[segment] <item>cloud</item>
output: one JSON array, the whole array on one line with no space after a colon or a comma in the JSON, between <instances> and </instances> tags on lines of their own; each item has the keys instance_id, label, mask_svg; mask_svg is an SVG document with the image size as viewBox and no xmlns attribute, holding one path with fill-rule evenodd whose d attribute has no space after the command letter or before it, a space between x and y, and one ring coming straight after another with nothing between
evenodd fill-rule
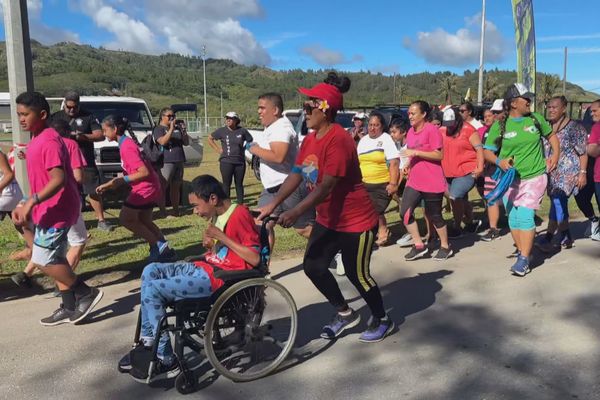
<instances>
[{"instance_id":1,"label":"cloud","mask_svg":"<svg viewBox=\"0 0 600 400\"><path fill-rule=\"evenodd\" d=\"M72 42L79 43L79 34L63 29L49 26L41 21L43 6L42 0L27 0L27 5L29 22L30 36L33 39L38 41L43 44L48 45L54 44L60 42ZM4 15L2 5L5 2L0 2L0 18L3 20Z\"/></svg>"},{"instance_id":2,"label":"cloud","mask_svg":"<svg viewBox=\"0 0 600 400\"><path fill-rule=\"evenodd\" d=\"M230 59L239 63L265 65L270 64L271 58L267 51L258 42L251 32L241 25L240 18L263 18L264 12L257 0L227 0L209 1L187 0L147 0L143 2L116 0L70 0L71 6L91 17L98 28L106 30L114 35L114 40L103 44L104 47L138 52L149 54L159 54L169 52L188 55L201 55L203 46L206 46L206 55L210 58Z\"/></svg>"},{"instance_id":3,"label":"cloud","mask_svg":"<svg viewBox=\"0 0 600 400\"><path fill-rule=\"evenodd\" d=\"M450 33L440 28L430 32L418 32L415 42L410 38L404 38L403 45L428 62L434 64L460 67L474 64L479 62L481 15L480 13L474 16L465 18L465 26L454 33ZM502 61L508 49L507 41L501 34L496 25L486 20L485 43L485 61L494 63Z\"/></svg>"},{"instance_id":4,"label":"cloud","mask_svg":"<svg viewBox=\"0 0 600 400\"><path fill-rule=\"evenodd\" d=\"M591 33L593 34L573 35L565 35L549 36L545 36L539 37L535 40L538 42L562 41L577 40L600 39L600 33Z\"/></svg>"},{"instance_id":5,"label":"cloud","mask_svg":"<svg viewBox=\"0 0 600 400\"><path fill-rule=\"evenodd\" d=\"M313 45L307 46L300 49L300 53L308 56L319 65L329 67L340 64L348 64L362 61L364 58L360 55L355 55L350 58L346 58L342 52L327 49L317 43Z\"/></svg>"},{"instance_id":6,"label":"cloud","mask_svg":"<svg viewBox=\"0 0 600 400\"><path fill-rule=\"evenodd\" d=\"M371 71L377 73L381 73L385 75L391 74L395 74L399 73L400 68L400 64L391 64L387 65L378 65L368 69Z\"/></svg>"},{"instance_id":7,"label":"cloud","mask_svg":"<svg viewBox=\"0 0 600 400\"><path fill-rule=\"evenodd\" d=\"M262 46L266 49L270 49L286 41L293 39L304 37L308 35L307 33L293 32L284 32L279 34L277 38L263 41Z\"/></svg>"}]
</instances>

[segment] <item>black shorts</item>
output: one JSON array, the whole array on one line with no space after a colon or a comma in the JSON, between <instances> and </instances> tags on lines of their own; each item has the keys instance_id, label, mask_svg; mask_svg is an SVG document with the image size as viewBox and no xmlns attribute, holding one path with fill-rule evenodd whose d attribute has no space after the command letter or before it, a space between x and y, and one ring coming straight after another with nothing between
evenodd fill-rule
<instances>
[{"instance_id":1,"label":"black shorts","mask_svg":"<svg viewBox=\"0 0 600 400\"><path fill-rule=\"evenodd\" d=\"M378 215L383 215L391 201L391 196L389 196L386 190L388 183L373 184L363 183L370 197L376 211Z\"/></svg>"},{"instance_id":2,"label":"black shorts","mask_svg":"<svg viewBox=\"0 0 600 400\"><path fill-rule=\"evenodd\" d=\"M145 210L152 209L157 205L153 202L152 202L145 204L132 204L126 201L125 201L123 205L126 207L137 210Z\"/></svg>"}]
</instances>

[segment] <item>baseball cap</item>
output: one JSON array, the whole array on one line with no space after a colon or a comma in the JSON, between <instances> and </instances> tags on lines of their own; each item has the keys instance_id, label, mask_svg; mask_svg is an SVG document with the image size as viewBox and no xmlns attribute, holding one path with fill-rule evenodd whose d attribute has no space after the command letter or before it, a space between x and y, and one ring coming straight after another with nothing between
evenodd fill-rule
<instances>
[{"instance_id":1,"label":"baseball cap","mask_svg":"<svg viewBox=\"0 0 600 400\"><path fill-rule=\"evenodd\" d=\"M490 109L492 111L503 111L504 101L503 99L495 99L492 106Z\"/></svg>"},{"instance_id":2,"label":"baseball cap","mask_svg":"<svg viewBox=\"0 0 600 400\"><path fill-rule=\"evenodd\" d=\"M534 98L535 94L528 90L526 86L521 83L516 83L509 86L506 91L504 97L506 99L511 99L519 97L525 98L530 100Z\"/></svg>"},{"instance_id":3,"label":"baseball cap","mask_svg":"<svg viewBox=\"0 0 600 400\"><path fill-rule=\"evenodd\" d=\"M443 112L443 116L442 125L445 126L453 126L456 120L456 113L454 108L448 108Z\"/></svg>"},{"instance_id":4,"label":"baseball cap","mask_svg":"<svg viewBox=\"0 0 600 400\"><path fill-rule=\"evenodd\" d=\"M360 113L356 113L353 117L353 119L359 119L364 120L366 118L366 114L362 112L358 112Z\"/></svg>"},{"instance_id":5,"label":"baseball cap","mask_svg":"<svg viewBox=\"0 0 600 400\"><path fill-rule=\"evenodd\" d=\"M237 113L233 111L231 111L226 113L225 118L237 119L238 120L240 119Z\"/></svg>"},{"instance_id":6,"label":"baseball cap","mask_svg":"<svg viewBox=\"0 0 600 400\"><path fill-rule=\"evenodd\" d=\"M304 88L302 87L298 89L300 93L308 97L327 101L330 107L334 110L341 110L343 107L343 96L339 89L335 86L327 83L319 83L311 88Z\"/></svg>"}]
</instances>

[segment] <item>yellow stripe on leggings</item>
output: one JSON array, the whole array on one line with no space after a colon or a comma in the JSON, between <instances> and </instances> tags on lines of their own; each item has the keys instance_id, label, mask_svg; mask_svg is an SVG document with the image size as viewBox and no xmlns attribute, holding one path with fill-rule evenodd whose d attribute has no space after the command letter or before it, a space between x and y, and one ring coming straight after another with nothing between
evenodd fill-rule
<instances>
[{"instance_id":1,"label":"yellow stripe on leggings","mask_svg":"<svg viewBox=\"0 0 600 400\"><path fill-rule=\"evenodd\" d=\"M361 234L359 241L359 246L357 256L357 274L359 281L365 292L370 290L371 287L374 286L374 282L372 278L368 275L369 263L370 259L369 255L371 247L372 247L373 237L370 231L366 231ZM366 265L367 274L365 274L365 267ZM367 240L365 236L369 236ZM368 244L365 247L365 242Z\"/></svg>"},{"instance_id":2,"label":"yellow stripe on leggings","mask_svg":"<svg viewBox=\"0 0 600 400\"><path fill-rule=\"evenodd\" d=\"M374 280L370 274L370 264L372 249L374 239L374 235L371 230L368 233L368 238L369 236L366 252L367 252L366 257L366 263L365 276L367 280L367 281L370 285L370 287L372 287L376 286L376 284Z\"/></svg>"}]
</instances>

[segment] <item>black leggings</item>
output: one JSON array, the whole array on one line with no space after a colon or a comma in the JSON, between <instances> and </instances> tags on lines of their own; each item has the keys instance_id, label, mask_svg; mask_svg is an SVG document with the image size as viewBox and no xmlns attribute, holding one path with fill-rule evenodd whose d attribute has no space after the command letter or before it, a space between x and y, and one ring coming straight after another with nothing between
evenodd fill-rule
<instances>
[{"instance_id":1,"label":"black leggings","mask_svg":"<svg viewBox=\"0 0 600 400\"><path fill-rule=\"evenodd\" d=\"M243 204L244 196L244 189L243 182L245 174L246 166L245 164L235 164L224 162L220 162L220 169L222 177L224 189L227 196L231 195L230 194L230 190L232 181L232 176L235 180L235 184L237 201L238 204Z\"/></svg>"},{"instance_id":2,"label":"black leggings","mask_svg":"<svg viewBox=\"0 0 600 400\"><path fill-rule=\"evenodd\" d=\"M402 197L400 209L400 216L405 226L414 223L414 211L420 205L422 198L425 203L425 213L437 229L441 228L445 226L445 221L442 216L442 205L444 193L430 193L417 191L411 187L407 186L404 190Z\"/></svg>"},{"instance_id":3,"label":"black leggings","mask_svg":"<svg viewBox=\"0 0 600 400\"><path fill-rule=\"evenodd\" d=\"M384 318L385 314L381 293L376 283L370 274L370 262L374 238L377 227L367 231L355 233L340 232L329 229L315 222L309 239L304 257L304 272L316 287L339 312L345 310L348 306L335 279L329 269L329 265L337 253L341 251L346 276L356 288L367 304L375 318Z\"/></svg>"},{"instance_id":4,"label":"black leggings","mask_svg":"<svg viewBox=\"0 0 600 400\"><path fill-rule=\"evenodd\" d=\"M594 159L591 157L588 158L587 181L586 185L581 189L575 197L576 202L578 207L587 219L592 219L595 215L594 209L591 200L595 193L595 186L593 177L594 163ZM596 196L596 203L600 209L600 197Z\"/></svg>"}]
</instances>

